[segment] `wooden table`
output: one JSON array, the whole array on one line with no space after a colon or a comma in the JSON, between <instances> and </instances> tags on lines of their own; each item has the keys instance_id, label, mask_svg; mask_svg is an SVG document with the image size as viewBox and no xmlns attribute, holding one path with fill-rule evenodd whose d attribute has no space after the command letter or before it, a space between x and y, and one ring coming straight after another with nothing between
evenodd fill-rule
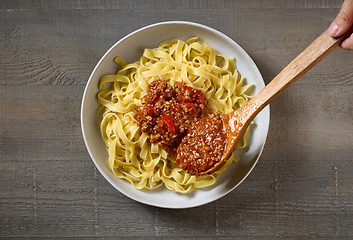
<instances>
[{"instance_id":1,"label":"wooden table","mask_svg":"<svg viewBox=\"0 0 353 240\"><path fill-rule=\"evenodd\" d=\"M157 22L169 20L183 20L201 23L219 30L238 42L255 61L267 83L314 39L328 27L339 11L342 1L332 0L301 0L291 1L263 0L213 1L195 0L181 1L163 0L71 1L67 0L29 1L1 0L0 6L0 238L61 238L65 237L89 239L97 238L146 239L156 238L171 239L233 239L237 236L244 239L281 238L307 239L311 237L353 237L353 52L337 49L271 104L271 124L264 152L253 172L241 185L225 197L204 206L182 210L162 209L141 204L128 198L113 188L96 169L87 152L80 129L80 108L82 95L89 76L99 59L116 41L136 29Z\"/></svg>"}]
</instances>

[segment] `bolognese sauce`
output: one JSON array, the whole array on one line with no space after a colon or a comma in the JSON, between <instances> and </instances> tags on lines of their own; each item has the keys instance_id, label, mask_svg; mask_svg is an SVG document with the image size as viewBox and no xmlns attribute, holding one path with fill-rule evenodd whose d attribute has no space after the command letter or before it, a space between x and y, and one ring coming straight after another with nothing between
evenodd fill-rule
<instances>
[{"instance_id":1,"label":"bolognese sauce","mask_svg":"<svg viewBox=\"0 0 353 240\"><path fill-rule=\"evenodd\" d=\"M223 115L216 113L208 116L202 119L196 120L193 125L189 129L187 135L183 139L177 151L177 165L188 173L196 175L209 169L220 161L226 148L227 138L223 125Z\"/></svg>"},{"instance_id":2,"label":"bolognese sauce","mask_svg":"<svg viewBox=\"0 0 353 240\"><path fill-rule=\"evenodd\" d=\"M152 143L156 143L164 148L170 156L175 157L177 149L183 137L186 135L189 128L196 119L203 118L209 114L208 103L202 91L197 90L181 82L175 82L173 87L164 80L159 79L152 82L149 86L149 90L144 99L144 105L138 112L135 117L142 132L149 134L149 141Z\"/></svg>"}]
</instances>

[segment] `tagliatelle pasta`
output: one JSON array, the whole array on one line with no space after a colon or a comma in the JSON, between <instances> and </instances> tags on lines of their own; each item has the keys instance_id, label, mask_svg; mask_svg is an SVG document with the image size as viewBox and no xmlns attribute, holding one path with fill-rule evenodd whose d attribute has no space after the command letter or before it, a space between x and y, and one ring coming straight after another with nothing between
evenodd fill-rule
<instances>
[{"instance_id":1,"label":"tagliatelle pasta","mask_svg":"<svg viewBox=\"0 0 353 240\"><path fill-rule=\"evenodd\" d=\"M161 42L156 49L145 49L141 58L136 63L126 64L119 56L114 61L123 68L113 75L106 75L101 77L99 86L98 101L102 105L97 112L104 111L101 126L101 133L109 155L109 167L117 178L124 179L129 182L137 189L152 189L163 185L170 190L181 193L186 193L213 185L221 174L233 161L237 161L238 157L233 156L221 169L210 175L196 177L177 167L175 160L169 157L164 149L158 145L149 143L147 133L142 133L135 120L135 115L143 104L143 98L147 94L150 83L158 79L163 79L172 85L176 82L183 82L192 87L203 92L208 102L208 106L213 112L228 113L244 105L252 97L247 93L252 84L245 85L245 80L236 69L235 60L222 55L205 43L194 38L184 41L174 39ZM238 147L243 148L248 146L250 135L249 129Z\"/></svg>"}]
</instances>

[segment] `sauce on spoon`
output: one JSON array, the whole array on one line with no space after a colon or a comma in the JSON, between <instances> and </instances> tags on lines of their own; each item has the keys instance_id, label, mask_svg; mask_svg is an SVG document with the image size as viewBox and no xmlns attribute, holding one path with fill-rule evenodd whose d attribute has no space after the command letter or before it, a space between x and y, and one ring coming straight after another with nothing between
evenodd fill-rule
<instances>
[{"instance_id":1,"label":"sauce on spoon","mask_svg":"<svg viewBox=\"0 0 353 240\"><path fill-rule=\"evenodd\" d=\"M187 135L183 139L177 150L177 165L182 168L187 170L191 174L198 175L219 162L225 150L227 139L227 134L224 127L223 121L224 115L216 113L217 114L212 114L204 118L197 120L189 129Z\"/></svg>"}]
</instances>

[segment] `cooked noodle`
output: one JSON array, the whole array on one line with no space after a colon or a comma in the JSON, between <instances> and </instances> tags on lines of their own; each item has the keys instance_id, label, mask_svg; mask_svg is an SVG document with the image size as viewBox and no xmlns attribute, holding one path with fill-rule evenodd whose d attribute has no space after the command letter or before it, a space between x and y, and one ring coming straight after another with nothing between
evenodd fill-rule
<instances>
[{"instance_id":1,"label":"cooked noodle","mask_svg":"<svg viewBox=\"0 0 353 240\"><path fill-rule=\"evenodd\" d=\"M145 49L143 55L138 62L127 64L118 56L114 61L123 68L114 75L106 75L101 77L99 86L98 101L102 105L97 112L104 110L101 126L101 133L109 155L109 166L117 178L124 179L129 182L137 189L152 189L163 185L174 192L187 193L196 189L208 187L215 183L218 178L233 161L237 161L238 157L233 156L221 169L210 175L194 177L176 166L175 159L168 158L166 151L161 147L148 141L148 135L141 132L134 117L138 110L143 105L143 98L147 93L151 82L160 78L172 84L176 81L181 81L196 89L203 91L209 103L208 107L215 112L228 113L245 104L252 97L247 94L247 90L253 85L245 85L244 77L240 75L236 69L234 59L223 56L208 45L193 37L185 42L175 39L161 42L158 48L152 49ZM250 134L248 130L238 148L248 147Z\"/></svg>"}]
</instances>

